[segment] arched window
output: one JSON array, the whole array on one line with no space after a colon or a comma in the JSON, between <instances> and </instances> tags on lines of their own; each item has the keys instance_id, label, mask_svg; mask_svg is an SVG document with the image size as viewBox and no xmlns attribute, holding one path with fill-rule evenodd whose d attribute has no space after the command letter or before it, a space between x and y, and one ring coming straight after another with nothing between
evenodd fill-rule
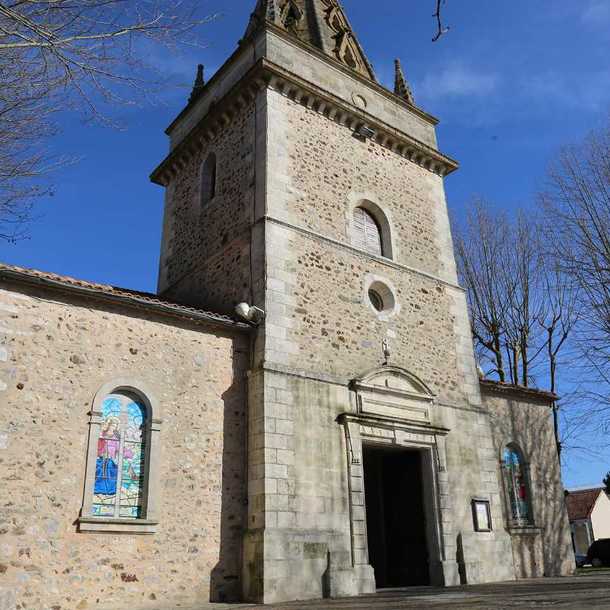
<instances>
[{"instance_id":1,"label":"arched window","mask_svg":"<svg viewBox=\"0 0 610 610\"><path fill-rule=\"evenodd\" d=\"M146 450L148 431L146 407L136 397L121 393L106 396L102 404L102 422L98 441L91 516L133 519L141 518L145 515L144 490L146 468Z\"/></svg>"},{"instance_id":2,"label":"arched window","mask_svg":"<svg viewBox=\"0 0 610 610\"><path fill-rule=\"evenodd\" d=\"M527 467L520 449L514 445L511 444L505 447L502 458L502 466L504 483L506 492L508 513L509 521L514 525L523 525L532 523L532 518L531 503L527 472Z\"/></svg>"},{"instance_id":3,"label":"arched window","mask_svg":"<svg viewBox=\"0 0 610 610\"><path fill-rule=\"evenodd\" d=\"M158 404L142 382L135 383L126 379L119 379L104 385L96 394L90 416L89 443L83 505L79 519L79 531L103 531L117 533L154 533L158 522L159 458L159 435L161 427Z\"/></svg>"},{"instance_id":4,"label":"arched window","mask_svg":"<svg viewBox=\"0 0 610 610\"><path fill-rule=\"evenodd\" d=\"M217 165L216 156L214 153L210 153L205 160L202 166L201 173L201 182L200 193L201 205L204 205L214 198L216 193L216 181Z\"/></svg>"},{"instance_id":5,"label":"arched window","mask_svg":"<svg viewBox=\"0 0 610 610\"><path fill-rule=\"evenodd\" d=\"M381 230L379 225L371 213L367 210L359 206L354 209L353 216L353 225L352 244L356 247L372 254L380 256L383 254L383 248Z\"/></svg>"}]
</instances>

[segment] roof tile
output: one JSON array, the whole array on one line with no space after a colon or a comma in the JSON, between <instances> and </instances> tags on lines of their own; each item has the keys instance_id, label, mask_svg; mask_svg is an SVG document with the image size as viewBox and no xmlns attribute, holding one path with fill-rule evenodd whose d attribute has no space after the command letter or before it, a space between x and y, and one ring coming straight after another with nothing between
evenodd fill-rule
<instances>
[{"instance_id":1,"label":"roof tile","mask_svg":"<svg viewBox=\"0 0 610 610\"><path fill-rule=\"evenodd\" d=\"M155 294L117 287L107 284L102 284L48 272L0 263L0 279L7 278L28 283L38 280L60 287L82 289L90 293L97 293L101 296L114 297L128 300L134 305L149 305L153 307L161 307L183 317L202 317L213 321L235 326L247 326L226 315L208 311L161 299Z\"/></svg>"}]
</instances>

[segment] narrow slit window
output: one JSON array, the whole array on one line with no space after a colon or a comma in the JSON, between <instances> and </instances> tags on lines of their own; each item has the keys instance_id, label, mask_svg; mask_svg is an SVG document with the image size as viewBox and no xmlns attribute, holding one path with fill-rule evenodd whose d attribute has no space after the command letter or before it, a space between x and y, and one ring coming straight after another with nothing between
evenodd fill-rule
<instances>
[{"instance_id":1,"label":"narrow slit window","mask_svg":"<svg viewBox=\"0 0 610 610\"><path fill-rule=\"evenodd\" d=\"M210 153L202 165L201 176L201 204L204 205L214 198L216 194L217 170L217 165L216 156L214 153Z\"/></svg>"}]
</instances>

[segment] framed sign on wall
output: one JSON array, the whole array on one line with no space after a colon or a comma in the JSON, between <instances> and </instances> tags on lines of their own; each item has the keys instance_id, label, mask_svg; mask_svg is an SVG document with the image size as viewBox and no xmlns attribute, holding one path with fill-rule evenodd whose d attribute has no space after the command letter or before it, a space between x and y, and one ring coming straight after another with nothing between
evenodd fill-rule
<instances>
[{"instance_id":1,"label":"framed sign on wall","mask_svg":"<svg viewBox=\"0 0 610 610\"><path fill-rule=\"evenodd\" d=\"M476 498L472 500L472 509L474 525L474 530L477 532L488 532L492 531L492 525L490 505L489 500Z\"/></svg>"}]
</instances>

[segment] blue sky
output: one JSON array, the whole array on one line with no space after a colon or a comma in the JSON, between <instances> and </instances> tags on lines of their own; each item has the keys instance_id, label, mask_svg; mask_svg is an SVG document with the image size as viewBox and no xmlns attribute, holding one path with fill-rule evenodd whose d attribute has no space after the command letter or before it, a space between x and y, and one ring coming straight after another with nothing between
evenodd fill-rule
<instances>
[{"instance_id":1,"label":"blue sky","mask_svg":"<svg viewBox=\"0 0 610 610\"><path fill-rule=\"evenodd\" d=\"M558 146L577 141L607 118L610 108L610 0L555 0L551 3L521 0L447 0L445 19L452 30L437 43L430 42L434 31L433 0L375 0L343 0L347 13L383 85L391 85L394 57L400 57L419 105L442 120L438 130L441 149L461 162L461 169L445 181L450 207L459 215L473 195L482 195L507 211L531 205L544 180L545 168ZM123 131L85 124L77 113L60 116L62 132L52 143L55 152L80 159L55 175L55 195L40 202L37 219L31 226L30 239L13 244L0 243L0 261L148 291L155 291L163 202L163 189L148 182L149 172L166 156L167 144L163 130L186 102L198 62L204 63L209 76L233 50L256 0L220 1L207 0L208 13L223 13L201 33L206 47L177 56L159 50L149 53L152 60L177 86L166 88L156 105L117 109L113 115L128 127ZM610 460L572 457L564 472L567 485L598 483L610 465Z\"/></svg>"}]
</instances>

